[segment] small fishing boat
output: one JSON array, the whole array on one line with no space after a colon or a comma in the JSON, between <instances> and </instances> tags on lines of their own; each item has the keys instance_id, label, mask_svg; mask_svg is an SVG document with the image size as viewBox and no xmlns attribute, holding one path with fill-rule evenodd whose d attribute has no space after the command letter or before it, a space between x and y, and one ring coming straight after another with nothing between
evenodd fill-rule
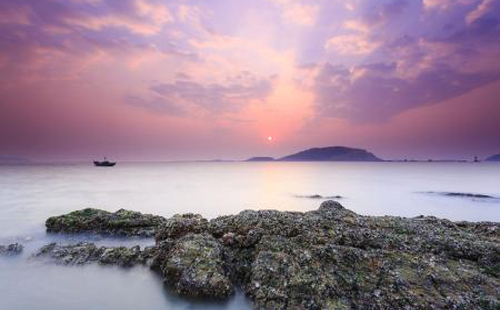
<instances>
[{"instance_id":1,"label":"small fishing boat","mask_svg":"<svg viewBox=\"0 0 500 310\"><path fill-rule=\"evenodd\" d=\"M103 161L93 161L94 165L100 167L111 167L116 165L116 162L112 162L108 161L106 157L105 156Z\"/></svg>"}]
</instances>

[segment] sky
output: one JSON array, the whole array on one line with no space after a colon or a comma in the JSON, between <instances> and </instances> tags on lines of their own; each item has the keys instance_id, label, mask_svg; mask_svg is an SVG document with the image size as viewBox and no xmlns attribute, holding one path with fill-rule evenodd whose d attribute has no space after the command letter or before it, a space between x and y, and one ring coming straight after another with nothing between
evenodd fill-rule
<instances>
[{"instance_id":1,"label":"sky","mask_svg":"<svg viewBox=\"0 0 500 310\"><path fill-rule=\"evenodd\" d=\"M116 0L0 0L0 156L19 156L41 161L84 160L105 156L120 160L157 160L242 159L253 156L281 156L314 146L342 145L368 149L384 159L415 158L459 158L484 157L500 152L500 0Z\"/></svg>"}]
</instances>

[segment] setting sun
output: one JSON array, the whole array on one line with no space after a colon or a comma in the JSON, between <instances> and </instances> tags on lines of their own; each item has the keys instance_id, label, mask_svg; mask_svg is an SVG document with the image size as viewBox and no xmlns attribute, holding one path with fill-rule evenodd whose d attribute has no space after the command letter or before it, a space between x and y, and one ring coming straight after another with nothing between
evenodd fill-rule
<instances>
[{"instance_id":1,"label":"setting sun","mask_svg":"<svg viewBox=\"0 0 500 310\"><path fill-rule=\"evenodd\" d=\"M272 136L268 136L267 140L270 141L274 140L273 139L273 137Z\"/></svg>"}]
</instances>

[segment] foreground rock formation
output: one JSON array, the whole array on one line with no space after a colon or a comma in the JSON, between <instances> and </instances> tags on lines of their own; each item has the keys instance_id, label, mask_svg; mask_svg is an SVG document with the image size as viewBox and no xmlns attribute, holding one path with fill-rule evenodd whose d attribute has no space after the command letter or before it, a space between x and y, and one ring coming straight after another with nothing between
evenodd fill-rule
<instances>
[{"instance_id":1,"label":"foreground rock formation","mask_svg":"<svg viewBox=\"0 0 500 310\"><path fill-rule=\"evenodd\" d=\"M210 298L225 298L231 295L236 287L241 287L257 309L500 309L500 228L498 223L453 222L432 217L403 218L362 216L344 208L338 202L326 201L317 210L304 213L271 211L244 211L236 215L219 217L210 221L196 214L177 215L169 219L161 220L156 228L147 228L156 231L156 246L149 248L100 248L88 243L66 246L51 244L41 249L35 256L49 258L63 264L82 264L91 262L129 266L136 264L148 264L163 276L167 285L180 295ZM94 216L104 211L87 209L71 216L52 218L47 221L48 231L105 233L128 230L131 226L125 221L121 228L113 216L104 216L95 221ZM77 221L72 224L79 229L71 229L70 221ZM55 224L66 229L54 229Z\"/></svg>"}]
</instances>

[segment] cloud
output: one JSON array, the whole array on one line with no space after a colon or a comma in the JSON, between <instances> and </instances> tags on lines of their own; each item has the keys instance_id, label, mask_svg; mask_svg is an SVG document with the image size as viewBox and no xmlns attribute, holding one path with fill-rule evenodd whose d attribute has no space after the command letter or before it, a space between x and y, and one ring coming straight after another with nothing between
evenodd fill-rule
<instances>
[{"instance_id":1,"label":"cloud","mask_svg":"<svg viewBox=\"0 0 500 310\"><path fill-rule=\"evenodd\" d=\"M367 13L363 15L362 20L366 25L374 26L378 26L389 23L393 19L399 16L408 8L409 4L408 0L393 0L387 3L378 4L372 7Z\"/></svg>"},{"instance_id":2,"label":"cloud","mask_svg":"<svg viewBox=\"0 0 500 310\"><path fill-rule=\"evenodd\" d=\"M476 21L485 16L489 13L496 10L496 13L500 13L500 5L499 1L495 0L483 0L477 7L466 16L466 20L468 24L470 24Z\"/></svg>"},{"instance_id":3,"label":"cloud","mask_svg":"<svg viewBox=\"0 0 500 310\"><path fill-rule=\"evenodd\" d=\"M0 31L3 35L0 39L0 70L3 89L12 83L46 80L60 80L70 78L78 78L94 64L121 60L125 64L140 64L142 55L160 54L174 58L182 58L184 62L198 61L198 56L189 46L177 44L168 32L157 42L151 38L164 30L165 25L175 23L170 9L158 0L76 0L67 1L53 0L42 1L30 0L21 0L0 3Z\"/></svg>"},{"instance_id":4,"label":"cloud","mask_svg":"<svg viewBox=\"0 0 500 310\"><path fill-rule=\"evenodd\" d=\"M315 94L315 107L317 116L334 117L359 122L379 122L386 121L395 115L422 106L432 105L444 100L456 97L500 79L500 66L496 60L500 55L500 14L499 1L483 0L468 8L473 2L465 0L455 4L461 9L452 11L440 7L440 19L436 19L427 12L421 13L419 7L406 1L392 1L378 3L374 6L367 5L369 12L358 12L358 17L350 18L342 23L342 30L348 32L338 34L328 39L325 46L332 55L350 57L363 56L363 60L340 63L335 63L335 58L319 63L315 66L302 69L305 78L296 80ZM420 24L419 31L414 30L419 17L429 19L425 24ZM448 1L434 2L425 1L424 5L431 6L445 5ZM399 18L404 14L410 18Z\"/></svg>"},{"instance_id":5,"label":"cloud","mask_svg":"<svg viewBox=\"0 0 500 310\"><path fill-rule=\"evenodd\" d=\"M478 0L423 0L423 5L426 10L436 10L434 9L443 10L447 10L452 8L456 6L464 6L469 5L477 1Z\"/></svg>"},{"instance_id":6,"label":"cloud","mask_svg":"<svg viewBox=\"0 0 500 310\"><path fill-rule=\"evenodd\" d=\"M391 23L395 19L401 15L409 6L408 1L404 0L393 0L386 3L379 3L367 6L366 12L359 12L359 17L348 19L341 24L341 32L327 39L325 44L325 48L328 52L332 52L339 55L363 56L371 54L382 44L381 39L382 34L377 34L377 31Z\"/></svg>"},{"instance_id":7,"label":"cloud","mask_svg":"<svg viewBox=\"0 0 500 310\"><path fill-rule=\"evenodd\" d=\"M171 83L157 83L150 86L153 98L145 100L134 96L127 96L126 102L135 106L139 106L157 112L164 112L168 114L182 115L187 109L194 112L198 111L216 113L232 112L240 110L253 100L264 100L271 92L273 88L273 77L267 78L260 78L249 72L245 71L235 76L231 77L223 83L201 83L193 80L186 74L178 73L175 81Z\"/></svg>"},{"instance_id":8,"label":"cloud","mask_svg":"<svg viewBox=\"0 0 500 310\"><path fill-rule=\"evenodd\" d=\"M64 17L63 21L70 25L84 28L96 31L110 27L124 28L133 33L147 36L159 34L165 24L173 22L173 17L169 10L165 5L153 3L143 0L127 0L123 4L117 5L112 2L108 3L109 12L103 15L93 14L77 13Z\"/></svg>"},{"instance_id":9,"label":"cloud","mask_svg":"<svg viewBox=\"0 0 500 310\"><path fill-rule=\"evenodd\" d=\"M500 78L500 73L463 73L445 65L436 65L425 69L412 79L403 78L398 76L396 64L374 63L374 64L358 66L351 68L326 64L317 68L313 89L316 95L315 103L318 115L323 116L349 119L356 122L374 122L384 121L401 112L421 106L429 105L464 94L480 86L485 85Z\"/></svg>"},{"instance_id":10,"label":"cloud","mask_svg":"<svg viewBox=\"0 0 500 310\"><path fill-rule=\"evenodd\" d=\"M370 41L366 36L357 34L348 34L346 35L339 35L331 38L326 42L325 47L327 51L330 51L345 55L365 55L370 53L374 51L380 44L377 42Z\"/></svg>"},{"instance_id":11,"label":"cloud","mask_svg":"<svg viewBox=\"0 0 500 310\"><path fill-rule=\"evenodd\" d=\"M30 8L26 6L12 7L0 4L0 24L8 24L27 25L31 24L31 18L32 12Z\"/></svg>"},{"instance_id":12,"label":"cloud","mask_svg":"<svg viewBox=\"0 0 500 310\"><path fill-rule=\"evenodd\" d=\"M308 4L304 4L297 0L270 0L279 5L282 11L282 16L287 20L298 25L303 26L312 26L315 24L319 11L319 7L316 5Z\"/></svg>"},{"instance_id":13,"label":"cloud","mask_svg":"<svg viewBox=\"0 0 500 310\"><path fill-rule=\"evenodd\" d=\"M155 112L166 114L173 116L182 116L186 115L186 111L185 107L160 96L155 96L152 98L146 99L139 96L133 95L127 95L124 99L125 104L136 107L138 107Z\"/></svg>"}]
</instances>

